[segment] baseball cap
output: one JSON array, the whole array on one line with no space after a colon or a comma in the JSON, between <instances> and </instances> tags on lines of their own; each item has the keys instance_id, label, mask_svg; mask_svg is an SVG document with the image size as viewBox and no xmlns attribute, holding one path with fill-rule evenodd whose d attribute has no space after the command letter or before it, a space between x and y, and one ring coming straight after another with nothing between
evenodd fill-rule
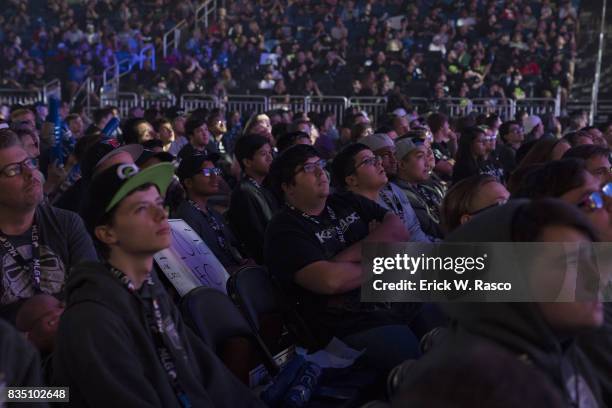
<instances>
[{"instance_id":1,"label":"baseball cap","mask_svg":"<svg viewBox=\"0 0 612 408\"><path fill-rule=\"evenodd\" d=\"M117 139L112 138L99 141L88 149L81 163L81 173L84 179L91 179L93 176L97 167L106 160L115 155L122 152L128 152L135 162L142 153L143 149L141 145L132 144L121 146L120 142Z\"/></svg>"},{"instance_id":2,"label":"baseball cap","mask_svg":"<svg viewBox=\"0 0 612 408\"><path fill-rule=\"evenodd\" d=\"M388 135L384 133L377 133L370 135L366 136L358 140L358 142L363 144L367 146L371 151L376 151L383 148L394 148L394 143L392 139Z\"/></svg>"},{"instance_id":3,"label":"baseball cap","mask_svg":"<svg viewBox=\"0 0 612 408\"><path fill-rule=\"evenodd\" d=\"M141 171L135 164L116 164L96 175L92 180L87 197L87 204L84 208L83 218L90 234L98 226L104 215L108 213L133 191L144 185L149 184L155 185L163 197L174 176L174 166L170 163L159 163Z\"/></svg>"},{"instance_id":4,"label":"baseball cap","mask_svg":"<svg viewBox=\"0 0 612 408\"><path fill-rule=\"evenodd\" d=\"M415 142L409 138L404 138L396 141L395 145L396 147L395 156L398 161L402 160L405 156L414 150L419 146Z\"/></svg>"},{"instance_id":5,"label":"baseball cap","mask_svg":"<svg viewBox=\"0 0 612 408\"><path fill-rule=\"evenodd\" d=\"M135 162L139 167L146 163L149 159L153 158L157 158L161 162L173 162L175 158L171 153L167 152L157 152L148 149L144 149L142 153Z\"/></svg>"},{"instance_id":6,"label":"baseball cap","mask_svg":"<svg viewBox=\"0 0 612 408\"><path fill-rule=\"evenodd\" d=\"M398 108L393 111L393 115L394 115L397 117L403 117L407 116L407 113L405 109L401 108Z\"/></svg>"},{"instance_id":7,"label":"baseball cap","mask_svg":"<svg viewBox=\"0 0 612 408\"><path fill-rule=\"evenodd\" d=\"M181 162L177 170L177 176L181 182L186 179L190 178L197 174L200 170L202 165L205 161L209 161L215 163L219 160L220 156L216 153L208 153L203 154L196 154L189 156L185 157Z\"/></svg>"},{"instance_id":8,"label":"baseball cap","mask_svg":"<svg viewBox=\"0 0 612 408\"><path fill-rule=\"evenodd\" d=\"M535 115L531 115L525 118L524 117L523 124L524 132L527 134L531 132L535 127L542 123L542 122L539 116Z\"/></svg>"}]
</instances>

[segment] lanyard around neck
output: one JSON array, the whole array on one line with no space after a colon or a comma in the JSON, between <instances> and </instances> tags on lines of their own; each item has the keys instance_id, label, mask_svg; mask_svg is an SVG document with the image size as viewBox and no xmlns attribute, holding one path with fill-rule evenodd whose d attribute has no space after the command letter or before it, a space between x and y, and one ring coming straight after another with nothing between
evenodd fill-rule
<instances>
[{"instance_id":1,"label":"lanyard around neck","mask_svg":"<svg viewBox=\"0 0 612 408\"><path fill-rule=\"evenodd\" d=\"M27 262L15 247L6 234L0 231L0 243L9 256L11 256L15 262L20 265L25 269L30 271L32 276L32 282L35 293L41 293L41 273L39 233L39 228L35 220L34 221L31 228L31 234L32 256L31 261Z\"/></svg>"},{"instance_id":2,"label":"lanyard around neck","mask_svg":"<svg viewBox=\"0 0 612 408\"><path fill-rule=\"evenodd\" d=\"M191 403L188 396L179 383L175 360L171 352L163 335L165 331L164 320L159 301L154 294L150 301L153 314L152 319L149 313L145 313L146 319L151 333L160 362L166 373L177 398L183 408L191 408ZM120 270L109 264L108 266L112 275L119 280L124 287L141 301L145 300L139 296L136 288L132 281ZM150 273L145 284L151 287L156 286Z\"/></svg>"}]
</instances>

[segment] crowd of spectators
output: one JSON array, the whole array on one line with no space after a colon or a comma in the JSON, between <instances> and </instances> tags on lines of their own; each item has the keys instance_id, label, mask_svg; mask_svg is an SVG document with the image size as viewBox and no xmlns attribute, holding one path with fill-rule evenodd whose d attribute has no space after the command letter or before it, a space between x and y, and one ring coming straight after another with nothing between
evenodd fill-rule
<instances>
[{"instance_id":1,"label":"crowd of spectators","mask_svg":"<svg viewBox=\"0 0 612 408\"><path fill-rule=\"evenodd\" d=\"M179 401L214 401L215 406L260 406L268 394L255 397L237 370L235 357L192 322L211 312L206 308L186 309L171 281L154 264L155 253L174 245L167 216L183 219L204 242L219 265L233 277L258 265L278 284L279 295L294 309L288 320L308 330L293 332L298 342L315 351L335 337L356 350L363 350L358 367L379 380L392 371L396 391L389 396L396 401L452 401L455 406L473 406L474 399L491 398L491 406L502 406L508 397L478 389L500 363L513 374L503 378L504 385L536 404L550 399L552 406L606 406L611 403L610 302L457 304L360 302L362 245L368 242L488 242L524 241L581 242L612 241L612 169L610 158L612 123L587 127L586 112L575 112L565 119L522 114L513 119L481 114L450 118L438 111L420 115L403 107L389 106L390 112L376 124L364 111L350 110L337 130L332 115L281 110L246 115L218 110L134 109L123 118L115 107L98 108L92 117L59 108L61 134L55 139L52 126L30 106L14 106L0 124L0 163L1 317L12 324L0 337L4 345L0 368L8 385L69 385L72 406L104 406L113 403L142 405L152 398L154 406L186 406ZM444 389L432 389L428 377L433 371L447 375ZM466 379L475 383L470 395L457 394ZM240 312L223 309L215 317L219 323ZM385 399L380 389L369 397ZM13 333L17 328L31 344ZM604 293L612 294L611 282Z\"/></svg>"},{"instance_id":2,"label":"crowd of spectators","mask_svg":"<svg viewBox=\"0 0 612 408\"><path fill-rule=\"evenodd\" d=\"M577 2L544 0L472 1L461 2L384 0L380 1L295 0L226 1L225 8L219 8L207 28L203 22L193 24L195 2L90 0L86 2L11 0L1 15L0 41L4 58L0 67L4 87L26 88L39 87L47 80L58 77L69 84L68 95L87 75L99 79L104 69L151 44L156 46L159 64L156 70L149 62L122 79L122 89L161 96L187 93L234 94L381 96L396 90L407 95L439 99L447 97L474 98L499 98L501 104L508 98L545 97L555 96L560 86L565 97L572 82L573 62L576 55ZM163 34L184 18L188 21L181 34L181 45L162 61L161 55Z\"/></svg>"}]
</instances>

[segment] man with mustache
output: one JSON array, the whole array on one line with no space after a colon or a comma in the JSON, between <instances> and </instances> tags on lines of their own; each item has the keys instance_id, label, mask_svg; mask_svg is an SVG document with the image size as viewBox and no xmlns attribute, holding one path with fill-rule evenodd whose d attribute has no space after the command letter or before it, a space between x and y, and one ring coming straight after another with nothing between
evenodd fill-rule
<instances>
[{"instance_id":1,"label":"man with mustache","mask_svg":"<svg viewBox=\"0 0 612 408\"><path fill-rule=\"evenodd\" d=\"M64 285L65 274L71 266L82 260L97 258L91 239L87 234L80 218L73 213L55 208L43 203L42 177L37 168L36 162L29 157L16 134L4 128L0 133L0 274L1 278L0 293L0 316L14 323L17 311L23 302L36 294L44 293L61 297Z\"/></svg>"}]
</instances>

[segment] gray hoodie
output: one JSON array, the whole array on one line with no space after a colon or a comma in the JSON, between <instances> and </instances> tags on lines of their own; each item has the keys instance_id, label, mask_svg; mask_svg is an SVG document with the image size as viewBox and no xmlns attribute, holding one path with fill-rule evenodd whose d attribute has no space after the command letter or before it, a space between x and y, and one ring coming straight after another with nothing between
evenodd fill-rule
<instances>
[{"instance_id":1,"label":"gray hoodie","mask_svg":"<svg viewBox=\"0 0 612 408\"><path fill-rule=\"evenodd\" d=\"M233 376L216 356L186 325L156 276L153 272L155 285L151 286L145 284L135 297L112 275L104 264L89 262L77 266L72 270L66 285L67 307L61 319L53 362L53 385L70 387L70 403L66 406L83 407L181 407L166 372L161 364L144 313L152 313L147 308L147 298L155 295L158 299L166 327L165 342L174 358L180 386L188 396L193 407L256 407L265 406L252 395L248 389Z\"/></svg>"}]
</instances>

